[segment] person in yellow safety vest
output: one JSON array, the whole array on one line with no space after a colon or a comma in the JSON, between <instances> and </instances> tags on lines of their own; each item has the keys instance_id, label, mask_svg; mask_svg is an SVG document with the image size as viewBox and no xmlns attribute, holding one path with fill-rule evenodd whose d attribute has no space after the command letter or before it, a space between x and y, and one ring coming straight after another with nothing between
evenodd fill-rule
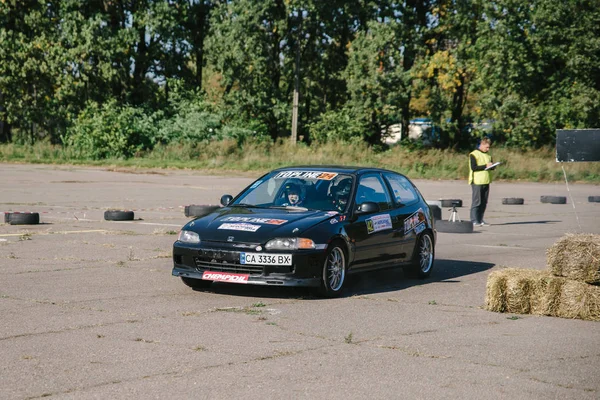
<instances>
[{"instance_id":1,"label":"person in yellow safety vest","mask_svg":"<svg viewBox=\"0 0 600 400\"><path fill-rule=\"evenodd\" d=\"M481 139L480 146L469 154L469 178L468 182L472 189L472 198L470 214L470 218L475 226L489 226L483 218L487 205L489 194L491 179L490 171L496 168L490 168L493 163L491 155L488 153L491 145L491 138L485 137Z\"/></svg>"}]
</instances>

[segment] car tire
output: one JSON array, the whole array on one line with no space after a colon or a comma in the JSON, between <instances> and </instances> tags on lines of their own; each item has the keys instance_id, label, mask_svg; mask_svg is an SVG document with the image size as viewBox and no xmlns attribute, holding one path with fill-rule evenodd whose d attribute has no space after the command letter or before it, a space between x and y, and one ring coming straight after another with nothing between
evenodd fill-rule
<instances>
[{"instance_id":1,"label":"car tire","mask_svg":"<svg viewBox=\"0 0 600 400\"><path fill-rule=\"evenodd\" d=\"M321 275L321 284L319 292L322 296L331 298L340 296L342 292L345 280L347 267L346 262L347 258L346 253L341 242L335 240L328 248Z\"/></svg>"},{"instance_id":2,"label":"car tire","mask_svg":"<svg viewBox=\"0 0 600 400\"><path fill-rule=\"evenodd\" d=\"M212 283L212 281L208 280L198 279L186 277L181 277L181 279L185 285L195 290L198 290L208 288Z\"/></svg>"},{"instance_id":3,"label":"car tire","mask_svg":"<svg viewBox=\"0 0 600 400\"><path fill-rule=\"evenodd\" d=\"M432 213L434 220L441 220L442 218L442 211L440 207L436 205L429 205L429 207Z\"/></svg>"},{"instance_id":4,"label":"car tire","mask_svg":"<svg viewBox=\"0 0 600 400\"><path fill-rule=\"evenodd\" d=\"M134 219L134 212L132 211L112 210L108 210L104 212L104 219L108 221L129 221Z\"/></svg>"},{"instance_id":5,"label":"car tire","mask_svg":"<svg viewBox=\"0 0 600 400\"><path fill-rule=\"evenodd\" d=\"M435 227L438 232L451 233L473 233L473 223L470 221L451 221L441 220L435 222Z\"/></svg>"},{"instance_id":6,"label":"car tire","mask_svg":"<svg viewBox=\"0 0 600 400\"><path fill-rule=\"evenodd\" d=\"M559 204L566 204L567 200L568 199L564 196L541 196L540 201L542 202L540 203Z\"/></svg>"},{"instance_id":7,"label":"car tire","mask_svg":"<svg viewBox=\"0 0 600 400\"><path fill-rule=\"evenodd\" d=\"M462 207L463 203L461 199L442 199L441 202L441 206L450 208L453 207L453 203L458 201L458 205L455 207Z\"/></svg>"},{"instance_id":8,"label":"car tire","mask_svg":"<svg viewBox=\"0 0 600 400\"><path fill-rule=\"evenodd\" d=\"M407 271L409 275L420 279L424 279L430 276L432 270L435 257L435 251L433 239L431 233L426 231L421 234L417 240L413 253L411 265Z\"/></svg>"},{"instance_id":9,"label":"car tire","mask_svg":"<svg viewBox=\"0 0 600 400\"><path fill-rule=\"evenodd\" d=\"M10 213L5 213L5 223L12 225L32 225L39 224L39 213L25 212L24 213L18 212Z\"/></svg>"},{"instance_id":10,"label":"car tire","mask_svg":"<svg viewBox=\"0 0 600 400\"><path fill-rule=\"evenodd\" d=\"M600 196L588 196L588 202L600 202Z\"/></svg>"},{"instance_id":11,"label":"car tire","mask_svg":"<svg viewBox=\"0 0 600 400\"><path fill-rule=\"evenodd\" d=\"M200 217L208 214L220 208L219 206L209 205L189 205L184 207L184 213L186 217Z\"/></svg>"},{"instance_id":12,"label":"car tire","mask_svg":"<svg viewBox=\"0 0 600 400\"><path fill-rule=\"evenodd\" d=\"M524 203L524 199L522 198L503 198L502 200L502 204L505 205L523 205Z\"/></svg>"}]
</instances>

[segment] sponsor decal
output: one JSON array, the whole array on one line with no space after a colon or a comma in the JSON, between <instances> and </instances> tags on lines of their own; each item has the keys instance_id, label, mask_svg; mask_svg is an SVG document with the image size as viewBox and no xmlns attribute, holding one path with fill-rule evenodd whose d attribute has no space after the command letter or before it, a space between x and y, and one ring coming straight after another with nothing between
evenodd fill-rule
<instances>
[{"instance_id":1,"label":"sponsor decal","mask_svg":"<svg viewBox=\"0 0 600 400\"><path fill-rule=\"evenodd\" d=\"M306 179L331 180L335 178L339 174L335 173L318 171L283 171L274 176L274 178L277 179L293 178Z\"/></svg>"},{"instance_id":2,"label":"sponsor decal","mask_svg":"<svg viewBox=\"0 0 600 400\"><path fill-rule=\"evenodd\" d=\"M384 214L382 215L378 215L370 218L366 220L367 230L369 234L383 230L392 228L392 223L390 214Z\"/></svg>"},{"instance_id":3,"label":"sponsor decal","mask_svg":"<svg viewBox=\"0 0 600 400\"><path fill-rule=\"evenodd\" d=\"M230 216L223 218L223 221L237 222L256 223L260 223L274 225L281 225L289 221L288 220L276 219L267 218L247 217L242 217Z\"/></svg>"},{"instance_id":4,"label":"sponsor decal","mask_svg":"<svg viewBox=\"0 0 600 400\"><path fill-rule=\"evenodd\" d=\"M414 230L417 235L422 232L425 228L425 224L424 223L420 223L420 224L416 226Z\"/></svg>"},{"instance_id":5,"label":"sponsor decal","mask_svg":"<svg viewBox=\"0 0 600 400\"><path fill-rule=\"evenodd\" d=\"M262 226L258 225L254 225L246 223L225 223L221 225L216 229L236 230L239 231L255 232Z\"/></svg>"},{"instance_id":6,"label":"sponsor decal","mask_svg":"<svg viewBox=\"0 0 600 400\"><path fill-rule=\"evenodd\" d=\"M202 276L202 279L205 280L217 281L235 283L247 283L249 275L247 274L239 274L219 272L215 272L205 271Z\"/></svg>"},{"instance_id":7,"label":"sponsor decal","mask_svg":"<svg viewBox=\"0 0 600 400\"><path fill-rule=\"evenodd\" d=\"M330 224L335 224L339 222L338 219L334 218L330 220Z\"/></svg>"},{"instance_id":8,"label":"sponsor decal","mask_svg":"<svg viewBox=\"0 0 600 400\"><path fill-rule=\"evenodd\" d=\"M404 220L404 228L405 234L407 234L414 229L417 234L421 232L425 229L425 224L426 218L422 208L418 208L420 209L414 213L410 216Z\"/></svg>"},{"instance_id":9,"label":"sponsor decal","mask_svg":"<svg viewBox=\"0 0 600 400\"><path fill-rule=\"evenodd\" d=\"M334 216L340 213L337 211L327 211L326 213L325 211L325 216Z\"/></svg>"}]
</instances>

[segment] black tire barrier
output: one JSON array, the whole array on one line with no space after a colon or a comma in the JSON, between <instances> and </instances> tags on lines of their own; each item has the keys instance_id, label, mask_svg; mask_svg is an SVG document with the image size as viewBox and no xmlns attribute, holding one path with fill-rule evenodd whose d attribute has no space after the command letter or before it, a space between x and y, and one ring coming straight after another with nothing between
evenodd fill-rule
<instances>
[{"instance_id":1,"label":"black tire barrier","mask_svg":"<svg viewBox=\"0 0 600 400\"><path fill-rule=\"evenodd\" d=\"M184 207L184 213L186 217L200 217L208 214L220 208L220 206L210 205L189 205Z\"/></svg>"},{"instance_id":2,"label":"black tire barrier","mask_svg":"<svg viewBox=\"0 0 600 400\"><path fill-rule=\"evenodd\" d=\"M457 203L456 207L462 207L463 203L461 199L441 199L441 206L443 207L447 207L449 208L454 206L453 202L454 203Z\"/></svg>"},{"instance_id":3,"label":"black tire barrier","mask_svg":"<svg viewBox=\"0 0 600 400\"><path fill-rule=\"evenodd\" d=\"M114 210L108 210L104 212L104 219L108 221L129 221L134 219L134 212L132 211Z\"/></svg>"},{"instance_id":4,"label":"black tire barrier","mask_svg":"<svg viewBox=\"0 0 600 400\"><path fill-rule=\"evenodd\" d=\"M429 205L429 207L432 212L434 220L441 220L442 218L442 211L440 207L436 205Z\"/></svg>"},{"instance_id":5,"label":"black tire barrier","mask_svg":"<svg viewBox=\"0 0 600 400\"><path fill-rule=\"evenodd\" d=\"M566 204L567 200L568 199L564 196L541 196L540 201L542 202L540 203L559 204Z\"/></svg>"},{"instance_id":6,"label":"black tire barrier","mask_svg":"<svg viewBox=\"0 0 600 400\"><path fill-rule=\"evenodd\" d=\"M12 225L32 225L39 224L39 213L33 212L5 212L4 219L5 223Z\"/></svg>"},{"instance_id":7,"label":"black tire barrier","mask_svg":"<svg viewBox=\"0 0 600 400\"><path fill-rule=\"evenodd\" d=\"M440 220L435 222L435 227L438 232L449 233L473 233L473 223L470 221L454 221Z\"/></svg>"},{"instance_id":8,"label":"black tire barrier","mask_svg":"<svg viewBox=\"0 0 600 400\"><path fill-rule=\"evenodd\" d=\"M600 196L589 196L588 198L588 202L600 202Z\"/></svg>"},{"instance_id":9,"label":"black tire barrier","mask_svg":"<svg viewBox=\"0 0 600 400\"><path fill-rule=\"evenodd\" d=\"M524 203L524 199L522 198L503 198L502 200L502 204L505 205L523 205Z\"/></svg>"}]
</instances>

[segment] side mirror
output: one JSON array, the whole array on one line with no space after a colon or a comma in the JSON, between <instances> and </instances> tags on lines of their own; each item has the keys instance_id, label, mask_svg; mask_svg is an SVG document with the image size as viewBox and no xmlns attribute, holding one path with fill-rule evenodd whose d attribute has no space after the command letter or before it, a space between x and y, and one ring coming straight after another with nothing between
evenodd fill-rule
<instances>
[{"instance_id":1,"label":"side mirror","mask_svg":"<svg viewBox=\"0 0 600 400\"><path fill-rule=\"evenodd\" d=\"M367 202L360 204L356 210L355 214L359 215L364 214L368 214L375 213L380 211L380 208L378 204L374 202Z\"/></svg>"},{"instance_id":2,"label":"side mirror","mask_svg":"<svg viewBox=\"0 0 600 400\"><path fill-rule=\"evenodd\" d=\"M226 194L222 196L220 200L220 204L223 206L227 206L233 200L233 196Z\"/></svg>"}]
</instances>

